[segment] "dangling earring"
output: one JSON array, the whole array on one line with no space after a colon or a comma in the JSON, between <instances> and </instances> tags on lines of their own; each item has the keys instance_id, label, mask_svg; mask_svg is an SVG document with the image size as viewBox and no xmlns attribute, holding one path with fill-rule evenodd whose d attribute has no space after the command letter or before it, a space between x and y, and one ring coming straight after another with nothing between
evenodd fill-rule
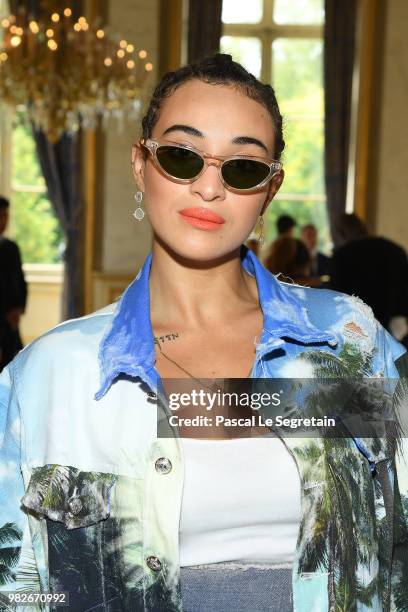
<instances>
[{"instance_id":1,"label":"dangling earring","mask_svg":"<svg viewBox=\"0 0 408 612\"><path fill-rule=\"evenodd\" d=\"M132 214L138 221L140 221L144 218L145 214L144 210L141 206L143 199L143 192L141 191L137 191L134 197L136 201L139 205Z\"/></svg>"},{"instance_id":2,"label":"dangling earring","mask_svg":"<svg viewBox=\"0 0 408 612\"><path fill-rule=\"evenodd\" d=\"M263 231L264 225L264 221L263 216L260 216L259 221L260 228L259 230L258 241L261 246L263 245L264 241L264 235Z\"/></svg>"}]
</instances>

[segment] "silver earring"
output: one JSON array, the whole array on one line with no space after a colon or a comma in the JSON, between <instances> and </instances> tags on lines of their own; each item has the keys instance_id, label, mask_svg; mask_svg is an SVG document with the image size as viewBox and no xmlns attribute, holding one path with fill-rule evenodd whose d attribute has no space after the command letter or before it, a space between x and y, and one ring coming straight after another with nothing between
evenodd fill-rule
<instances>
[{"instance_id":1,"label":"silver earring","mask_svg":"<svg viewBox=\"0 0 408 612\"><path fill-rule=\"evenodd\" d=\"M145 215L145 213L141 205L143 201L143 192L141 191L137 191L134 197L136 201L139 205L132 214L138 221L142 221Z\"/></svg>"}]
</instances>

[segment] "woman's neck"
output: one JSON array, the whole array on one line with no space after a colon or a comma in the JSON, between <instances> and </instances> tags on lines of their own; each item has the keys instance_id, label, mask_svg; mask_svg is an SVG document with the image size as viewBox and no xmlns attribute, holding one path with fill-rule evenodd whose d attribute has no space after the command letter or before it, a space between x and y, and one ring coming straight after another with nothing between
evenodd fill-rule
<instances>
[{"instance_id":1,"label":"woman's neck","mask_svg":"<svg viewBox=\"0 0 408 612\"><path fill-rule=\"evenodd\" d=\"M151 318L153 325L170 324L192 329L215 326L236 317L237 313L259 306L258 293L256 280L244 271L240 257L240 249L226 257L212 262L197 262L183 259L165 249L162 245L154 240L152 265L150 275L150 298Z\"/></svg>"}]
</instances>

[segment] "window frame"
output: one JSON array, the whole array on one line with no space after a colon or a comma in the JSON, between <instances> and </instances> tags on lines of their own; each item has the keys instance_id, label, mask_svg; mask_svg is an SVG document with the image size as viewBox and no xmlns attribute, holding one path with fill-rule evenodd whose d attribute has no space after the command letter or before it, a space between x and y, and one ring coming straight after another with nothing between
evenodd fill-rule
<instances>
[{"instance_id":1,"label":"window frame","mask_svg":"<svg viewBox=\"0 0 408 612\"><path fill-rule=\"evenodd\" d=\"M273 21L274 0L263 0L263 13L261 21L257 23L231 24L222 23L222 36L226 36L255 37L260 39L261 43L261 81L268 83L273 79L272 52L272 45L275 40L279 38L298 38L323 39L324 35L324 24L320 25L288 24L279 24Z\"/></svg>"}]
</instances>

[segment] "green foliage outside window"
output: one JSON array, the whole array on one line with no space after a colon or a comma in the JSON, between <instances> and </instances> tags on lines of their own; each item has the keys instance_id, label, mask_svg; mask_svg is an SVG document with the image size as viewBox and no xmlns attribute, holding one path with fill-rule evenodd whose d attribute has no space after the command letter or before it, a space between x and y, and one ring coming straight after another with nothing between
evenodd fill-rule
<instances>
[{"instance_id":1,"label":"green foliage outside window","mask_svg":"<svg viewBox=\"0 0 408 612\"><path fill-rule=\"evenodd\" d=\"M19 245L24 263L61 263L61 255L63 248L63 233L59 223L53 211L45 189L45 182L36 156L35 145L30 128L20 119L13 130L12 139L12 192L10 216L10 235Z\"/></svg>"},{"instance_id":2,"label":"green foliage outside window","mask_svg":"<svg viewBox=\"0 0 408 612\"><path fill-rule=\"evenodd\" d=\"M284 121L284 134L286 146L283 156L285 179L279 194L279 198L270 205L267 217L267 235L270 240L276 236L275 224L279 214L289 214L294 217L298 225L294 234L299 236L300 228L307 223L314 223L319 231L319 248L327 253L330 242L325 197L324 174L324 103L322 67L323 42L318 39L281 39L275 40L273 46L272 79Z\"/></svg>"}]
</instances>

